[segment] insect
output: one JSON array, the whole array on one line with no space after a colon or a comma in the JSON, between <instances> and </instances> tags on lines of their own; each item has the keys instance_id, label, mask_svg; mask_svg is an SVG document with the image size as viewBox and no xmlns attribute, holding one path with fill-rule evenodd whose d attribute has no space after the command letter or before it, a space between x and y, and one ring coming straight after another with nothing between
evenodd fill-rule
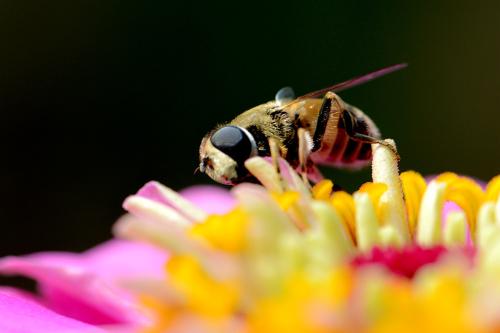
<instances>
[{"instance_id":1,"label":"insect","mask_svg":"<svg viewBox=\"0 0 500 333\"><path fill-rule=\"evenodd\" d=\"M244 112L226 124L218 126L207 134L202 140L199 151L200 161L199 170L220 183L232 185L246 181L251 181L252 177L244 165L245 160L254 156L270 156L272 148L269 140L274 140L279 150L279 155L288 161L292 167L302 170L311 181L316 182L323 178L315 164L355 169L368 165L371 159L371 143L385 144L375 123L359 109L344 102L336 93L406 67L406 64L396 64L296 98L291 88L287 87L280 90L276 95L275 100L259 105ZM306 143L306 149L300 147Z\"/></svg>"}]
</instances>

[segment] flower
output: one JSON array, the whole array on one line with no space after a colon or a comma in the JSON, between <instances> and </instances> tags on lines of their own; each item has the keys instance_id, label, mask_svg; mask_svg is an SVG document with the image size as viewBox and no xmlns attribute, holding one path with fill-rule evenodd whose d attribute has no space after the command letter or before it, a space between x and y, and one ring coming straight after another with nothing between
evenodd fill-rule
<instances>
[{"instance_id":1,"label":"flower","mask_svg":"<svg viewBox=\"0 0 500 333\"><path fill-rule=\"evenodd\" d=\"M395 144L389 140L385 145L373 145L372 181L363 185L355 193L333 192L333 183L327 179L312 187L283 159L277 165L257 156L246 161L246 167L263 185L241 184L230 190L236 201L235 207L223 213L207 215L190 206L171 190L156 183L150 183L158 197L146 199L141 195L145 189L126 199L124 206L133 218L119 220L114 229L117 236L151 243L170 252L172 256L166 261L163 283L137 289L143 304L153 315L153 324L143 328L143 332L350 332L420 332L424 331L493 332L500 329L500 176L493 178L485 188L472 179L451 173L444 173L427 182L421 175L411 170L399 174L395 151L386 146Z\"/></svg>"},{"instance_id":2,"label":"flower","mask_svg":"<svg viewBox=\"0 0 500 333\"><path fill-rule=\"evenodd\" d=\"M21 275L34 279L38 284L38 294L33 294L7 287L0 287L0 332L103 332L111 329L119 331L134 331L150 323L151 319L140 298L134 291L136 285L160 283L164 277L164 265L168 257L168 252L145 243L113 239L83 253L48 252L29 255L4 257L0 259L0 274ZM200 186L186 189L182 193L186 199L185 204L201 207L200 214L221 213L231 208L232 199L228 192L213 186ZM158 200L155 184L151 183L144 187L140 196L149 200ZM124 215L124 220L132 217Z\"/></svg>"},{"instance_id":3,"label":"flower","mask_svg":"<svg viewBox=\"0 0 500 333\"><path fill-rule=\"evenodd\" d=\"M97 332L105 330L143 332L314 332L497 332L500 327L500 176L495 177L485 187L472 179L451 173L444 173L428 181L415 171L399 173L394 143L389 140L383 145L373 145L372 181L364 184L353 194L334 190L333 182L325 179L312 187L285 160L271 161L258 157L247 160L245 166L263 185L241 184L228 191L209 187L187 190L180 194L156 182L150 182L123 203L128 213L113 226L116 236L127 240L113 240L81 254L45 253L0 259L0 273L25 275L39 281L39 296L7 288L0 288L0 313L5 320L0 321L0 332Z\"/></svg>"}]
</instances>

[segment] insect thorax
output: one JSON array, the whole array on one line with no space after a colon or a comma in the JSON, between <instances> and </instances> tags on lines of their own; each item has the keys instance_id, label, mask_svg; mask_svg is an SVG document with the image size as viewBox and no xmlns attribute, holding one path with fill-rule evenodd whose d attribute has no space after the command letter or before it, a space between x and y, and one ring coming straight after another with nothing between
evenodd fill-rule
<instances>
[{"instance_id":1,"label":"insect thorax","mask_svg":"<svg viewBox=\"0 0 500 333\"><path fill-rule=\"evenodd\" d=\"M286 111L275 108L275 102L270 102L253 108L241 114L233 120L230 124L246 128L253 136L256 142L260 156L270 156L269 141L270 137L276 140L281 150L282 156L286 158L293 149L295 152L297 129L294 120Z\"/></svg>"}]
</instances>

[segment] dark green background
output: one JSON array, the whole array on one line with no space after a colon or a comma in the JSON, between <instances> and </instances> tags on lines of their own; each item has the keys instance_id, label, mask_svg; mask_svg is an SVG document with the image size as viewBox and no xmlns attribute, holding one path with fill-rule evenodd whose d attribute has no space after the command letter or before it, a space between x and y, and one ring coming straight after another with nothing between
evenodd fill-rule
<instances>
[{"instance_id":1,"label":"dark green background","mask_svg":"<svg viewBox=\"0 0 500 333\"><path fill-rule=\"evenodd\" d=\"M385 136L396 138L402 158L402 169L415 169L425 174L449 170L487 179L499 172L500 68L500 1L373 1L257 2L203 3L154 1L26 1L10 0L0 2L0 113L1 153L0 254L29 252L45 249L81 250L110 237L110 225L122 213L121 201L148 180L155 179L178 189L194 183L210 182L204 175L193 176L200 138L216 123L227 120L249 107L273 98L275 92L284 85L292 85L298 93L305 93L390 64L405 61L411 65L408 69L343 93L344 99L362 109L376 121ZM326 173L345 187L351 188L368 179L369 172L357 174L339 173L333 170Z\"/></svg>"}]
</instances>

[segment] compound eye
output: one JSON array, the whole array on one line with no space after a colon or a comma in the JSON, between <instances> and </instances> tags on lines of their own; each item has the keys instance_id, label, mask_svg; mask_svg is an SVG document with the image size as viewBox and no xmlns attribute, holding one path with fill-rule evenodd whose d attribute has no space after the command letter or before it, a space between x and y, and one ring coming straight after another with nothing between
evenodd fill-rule
<instances>
[{"instance_id":1,"label":"compound eye","mask_svg":"<svg viewBox=\"0 0 500 333\"><path fill-rule=\"evenodd\" d=\"M252 142L249 134L245 133L243 129L235 126L225 126L216 131L211 137L211 142L213 146L233 159L240 165L248 158L251 157L254 151L254 143Z\"/></svg>"}]
</instances>

